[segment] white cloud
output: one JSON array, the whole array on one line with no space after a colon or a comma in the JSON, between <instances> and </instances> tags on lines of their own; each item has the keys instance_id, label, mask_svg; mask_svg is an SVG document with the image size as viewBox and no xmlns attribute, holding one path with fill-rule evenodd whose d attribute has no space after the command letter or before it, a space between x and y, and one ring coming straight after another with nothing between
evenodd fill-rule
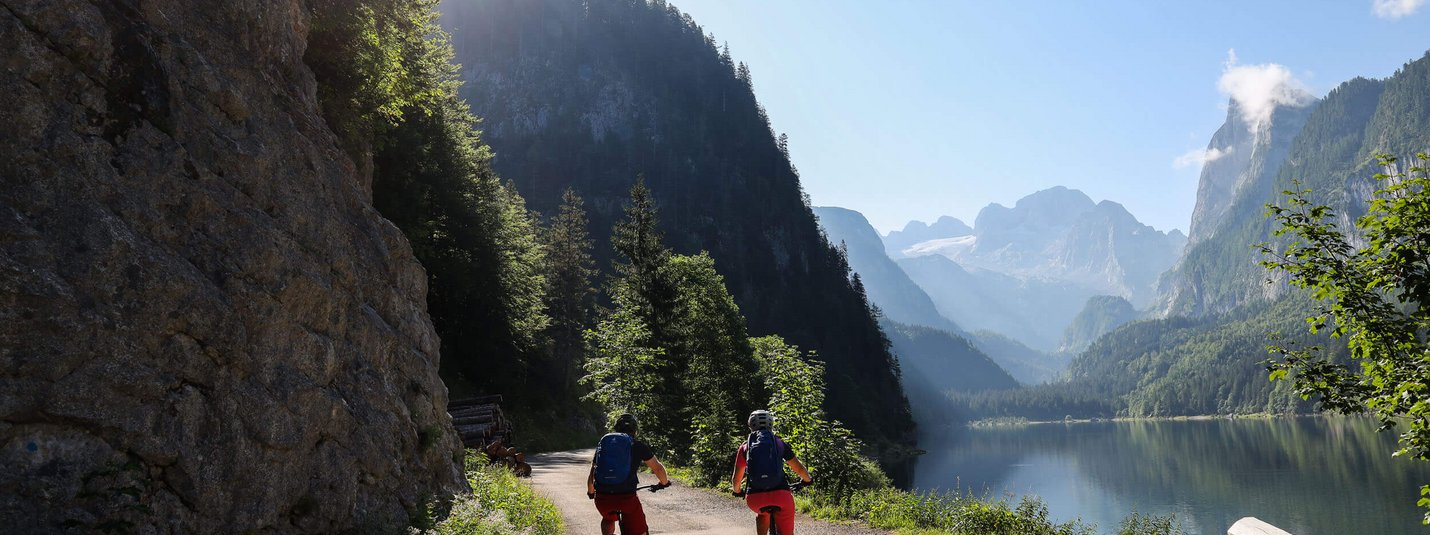
<instances>
[{"instance_id":1,"label":"white cloud","mask_svg":"<svg viewBox=\"0 0 1430 535\"><path fill-rule=\"evenodd\" d=\"M1218 82L1218 89L1229 96L1239 106L1242 117L1252 131L1258 132L1268 123L1275 108L1282 105L1305 105L1315 98L1303 83L1296 79L1287 67L1277 64L1239 65L1233 48L1229 50L1223 73Z\"/></svg>"},{"instance_id":2,"label":"white cloud","mask_svg":"<svg viewBox=\"0 0 1430 535\"><path fill-rule=\"evenodd\" d=\"M1231 153L1234 147L1229 146L1224 149L1214 147L1209 149L1193 149L1181 155L1174 159L1173 164L1175 168L1198 167L1217 160Z\"/></svg>"},{"instance_id":3,"label":"white cloud","mask_svg":"<svg viewBox=\"0 0 1430 535\"><path fill-rule=\"evenodd\" d=\"M1378 17L1386 19L1397 19L1413 14L1421 7L1425 4L1425 0L1373 0L1372 12Z\"/></svg>"}]
</instances>

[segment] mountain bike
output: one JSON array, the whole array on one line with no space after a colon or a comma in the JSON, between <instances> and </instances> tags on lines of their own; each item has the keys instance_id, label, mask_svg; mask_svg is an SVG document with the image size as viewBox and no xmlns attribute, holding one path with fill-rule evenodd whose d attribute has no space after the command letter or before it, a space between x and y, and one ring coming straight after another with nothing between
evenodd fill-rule
<instances>
[{"instance_id":1,"label":"mountain bike","mask_svg":"<svg viewBox=\"0 0 1430 535\"><path fill-rule=\"evenodd\" d=\"M613 510L604 517L602 521L609 521L614 522L622 535L626 535L625 526L623 520L624 511L619 510ZM647 490L652 493L654 493L669 487L669 485L662 485L658 483L637 487L635 491ZM594 499L595 494L588 494L588 498Z\"/></svg>"},{"instance_id":2,"label":"mountain bike","mask_svg":"<svg viewBox=\"0 0 1430 535\"><path fill-rule=\"evenodd\" d=\"M760 508L760 514L767 517L768 525L768 535L783 535L779 529L774 515L783 509L778 506L768 506ZM796 482L789 484L791 493L813 484L800 481ZM736 493L736 497L745 497L745 492Z\"/></svg>"}]
</instances>

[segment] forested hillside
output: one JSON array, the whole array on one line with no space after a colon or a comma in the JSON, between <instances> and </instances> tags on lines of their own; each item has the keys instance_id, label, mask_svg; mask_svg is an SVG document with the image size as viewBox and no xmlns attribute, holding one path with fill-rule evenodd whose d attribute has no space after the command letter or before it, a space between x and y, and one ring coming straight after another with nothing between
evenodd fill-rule
<instances>
[{"instance_id":1,"label":"forested hillside","mask_svg":"<svg viewBox=\"0 0 1430 535\"><path fill-rule=\"evenodd\" d=\"M904 381L913 413L922 431L931 432L962 422L948 399L949 392L974 392L1018 388L1018 382L972 343L961 336L944 331L921 326L905 325L886 320L880 323L888 334L905 375Z\"/></svg>"},{"instance_id":2,"label":"forested hillside","mask_svg":"<svg viewBox=\"0 0 1430 535\"><path fill-rule=\"evenodd\" d=\"M535 211L551 214L568 186L586 199L597 265L605 269L612 257L609 233L631 186L642 174L661 213L661 230L672 250L686 255L708 250L755 335L777 333L825 361L831 414L871 441L910 441L912 424L894 360L859 288L850 280L844 257L822 237L787 156L784 141L775 135L755 97L750 70L734 61L688 17L662 2L609 0L588 2L482 0L444 5L443 24L452 35L464 83L462 94L483 119L484 137L497 155L491 165L504 179L511 180Z\"/></svg>"},{"instance_id":3,"label":"forested hillside","mask_svg":"<svg viewBox=\"0 0 1430 535\"><path fill-rule=\"evenodd\" d=\"M1059 353L1079 354L1101 336L1120 326L1138 318L1138 313L1130 303L1120 297L1103 295L1089 298L1083 309L1066 328L1058 348Z\"/></svg>"},{"instance_id":4,"label":"forested hillside","mask_svg":"<svg viewBox=\"0 0 1430 535\"><path fill-rule=\"evenodd\" d=\"M1282 333L1288 341L1299 345L1318 344L1335 349L1325 337L1308 335L1302 318L1310 306L1308 299L1298 297L1243 307L1233 314L1198 318L1179 317L1139 321L1122 326L1094 342L1069 364L1067 381L1025 389L959 397L964 418L1012 416L1041 420L1126 416L1141 417L1193 416L1197 415L1307 412L1312 405L1298 397L1288 382L1270 382L1266 375L1268 333Z\"/></svg>"}]
</instances>

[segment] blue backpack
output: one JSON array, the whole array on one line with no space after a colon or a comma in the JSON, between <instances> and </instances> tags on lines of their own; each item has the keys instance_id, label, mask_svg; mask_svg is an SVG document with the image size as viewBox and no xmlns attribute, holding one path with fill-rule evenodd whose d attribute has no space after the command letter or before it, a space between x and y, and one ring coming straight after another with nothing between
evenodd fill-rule
<instances>
[{"instance_id":1,"label":"blue backpack","mask_svg":"<svg viewBox=\"0 0 1430 535\"><path fill-rule=\"evenodd\" d=\"M766 491L787 487L786 477L783 468L783 451L773 432L768 429L762 429L749 435L746 445L746 456L748 488L753 491Z\"/></svg>"},{"instance_id":2,"label":"blue backpack","mask_svg":"<svg viewBox=\"0 0 1430 535\"><path fill-rule=\"evenodd\" d=\"M611 433L602 437L596 450L595 463L595 482L598 491L605 492L626 483L632 474L631 464L633 444L633 438L629 435L622 433Z\"/></svg>"}]
</instances>

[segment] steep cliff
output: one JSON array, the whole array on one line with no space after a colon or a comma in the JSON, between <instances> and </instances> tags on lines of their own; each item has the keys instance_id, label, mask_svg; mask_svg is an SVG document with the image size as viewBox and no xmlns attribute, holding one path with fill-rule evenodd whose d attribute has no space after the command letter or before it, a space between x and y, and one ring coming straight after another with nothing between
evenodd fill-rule
<instances>
[{"instance_id":1,"label":"steep cliff","mask_svg":"<svg viewBox=\"0 0 1430 535\"><path fill-rule=\"evenodd\" d=\"M1258 152L1245 172L1253 175L1218 219L1214 232L1189 247L1185 256L1160 280L1160 295L1152 310L1159 315L1200 315L1224 313L1251 302L1280 298L1287 288L1283 281L1268 282L1268 273L1258 264L1261 254L1253 247L1260 242L1275 242L1271 222L1265 218L1265 204L1285 202L1281 190L1314 189L1313 199L1336 208L1341 226L1346 227L1364 210L1364 203L1374 188L1373 174L1381 170L1372 157L1379 152L1412 155L1430 145L1430 134L1425 134L1430 115L1424 103L1430 87L1430 54L1407 64L1387 80L1356 78L1343 83L1312 106L1301 108L1281 107L1271 116L1273 136L1282 122L1296 126L1295 132L1283 133L1275 143L1286 148Z\"/></svg>"},{"instance_id":2,"label":"steep cliff","mask_svg":"<svg viewBox=\"0 0 1430 535\"><path fill-rule=\"evenodd\" d=\"M341 531L401 525L429 498L464 486L453 459L459 449L444 409L447 393L437 375L438 343L425 309L426 278L401 233L370 207L368 186L319 113L314 78L303 61L309 22L303 3L7 1L0 10L0 45L6 52L0 85L8 100L0 113L0 358L0 523L17 532L128 530L163 533Z\"/></svg>"}]
</instances>

